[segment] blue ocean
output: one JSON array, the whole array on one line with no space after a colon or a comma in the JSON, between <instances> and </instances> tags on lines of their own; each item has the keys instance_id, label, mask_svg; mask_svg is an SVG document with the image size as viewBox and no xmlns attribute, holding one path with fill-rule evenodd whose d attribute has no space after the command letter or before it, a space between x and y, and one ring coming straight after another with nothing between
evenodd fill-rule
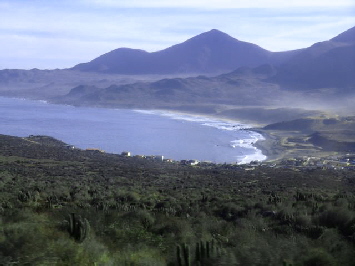
<instances>
[{"instance_id":1,"label":"blue ocean","mask_svg":"<svg viewBox=\"0 0 355 266\"><path fill-rule=\"evenodd\" d=\"M248 130L250 126L241 124L237 122L206 117L161 111L94 108L50 104L44 101L38 101L0 97L0 134L24 137L31 135L46 135L51 136L82 149L91 148L98 148L110 153L120 153L124 151L130 151L132 155L162 155L166 158L177 160L188 160L193 159L201 161L210 161L216 163L247 163L253 160L266 160L265 156L251 144L264 137L258 133Z\"/></svg>"}]
</instances>

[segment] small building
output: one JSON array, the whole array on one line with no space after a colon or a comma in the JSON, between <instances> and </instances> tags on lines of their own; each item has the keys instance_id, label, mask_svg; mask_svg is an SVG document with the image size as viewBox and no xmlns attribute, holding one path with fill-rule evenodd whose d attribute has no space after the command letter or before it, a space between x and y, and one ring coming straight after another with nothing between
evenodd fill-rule
<instances>
[{"instance_id":1,"label":"small building","mask_svg":"<svg viewBox=\"0 0 355 266\"><path fill-rule=\"evenodd\" d=\"M97 148L87 148L86 151L94 152L99 153L105 153L105 151Z\"/></svg>"},{"instance_id":2,"label":"small building","mask_svg":"<svg viewBox=\"0 0 355 266\"><path fill-rule=\"evenodd\" d=\"M124 151L120 154L123 156L125 156L130 157L131 155L132 154L128 151Z\"/></svg>"},{"instance_id":3,"label":"small building","mask_svg":"<svg viewBox=\"0 0 355 266\"><path fill-rule=\"evenodd\" d=\"M164 160L164 156L162 155L158 155L154 156L154 159L157 161L163 161Z\"/></svg>"},{"instance_id":4,"label":"small building","mask_svg":"<svg viewBox=\"0 0 355 266\"><path fill-rule=\"evenodd\" d=\"M194 166L200 163L199 162L198 160L189 160L187 163L192 166Z\"/></svg>"},{"instance_id":5,"label":"small building","mask_svg":"<svg viewBox=\"0 0 355 266\"><path fill-rule=\"evenodd\" d=\"M75 146L71 145L65 145L66 148L72 150L76 149L75 148Z\"/></svg>"}]
</instances>

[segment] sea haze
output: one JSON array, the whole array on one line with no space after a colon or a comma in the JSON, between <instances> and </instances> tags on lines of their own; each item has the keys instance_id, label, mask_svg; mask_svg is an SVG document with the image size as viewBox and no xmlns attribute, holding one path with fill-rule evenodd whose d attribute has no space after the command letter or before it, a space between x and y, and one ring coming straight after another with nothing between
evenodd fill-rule
<instances>
[{"instance_id":1,"label":"sea haze","mask_svg":"<svg viewBox=\"0 0 355 266\"><path fill-rule=\"evenodd\" d=\"M0 110L1 134L20 136L24 137L30 135L49 135L80 148L99 148L111 153L120 153L124 151L129 151L134 155L162 155L166 158L177 160L194 159L201 161L211 161L217 163L247 163L253 160L263 160L267 158L251 144L263 138L260 134L246 129L249 127L235 122L212 119L198 116L179 114L171 112L136 110L92 108L48 104L47 102L0 97Z\"/></svg>"}]
</instances>

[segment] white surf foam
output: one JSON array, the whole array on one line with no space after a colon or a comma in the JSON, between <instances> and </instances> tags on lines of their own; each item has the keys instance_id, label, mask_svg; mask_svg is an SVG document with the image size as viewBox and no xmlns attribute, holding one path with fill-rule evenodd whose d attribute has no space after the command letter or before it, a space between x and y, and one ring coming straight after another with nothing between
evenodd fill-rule
<instances>
[{"instance_id":1,"label":"white surf foam","mask_svg":"<svg viewBox=\"0 0 355 266\"><path fill-rule=\"evenodd\" d=\"M134 110L134 111L145 114L158 115L165 116L171 118L171 119L187 121L192 122L197 122L205 126L215 127L215 128L223 130L236 131L242 129L252 128L250 127L252 126L248 125L239 123L234 122L236 121L222 120L218 120L211 118L204 117L196 115L184 114L167 111L151 110Z\"/></svg>"}]
</instances>

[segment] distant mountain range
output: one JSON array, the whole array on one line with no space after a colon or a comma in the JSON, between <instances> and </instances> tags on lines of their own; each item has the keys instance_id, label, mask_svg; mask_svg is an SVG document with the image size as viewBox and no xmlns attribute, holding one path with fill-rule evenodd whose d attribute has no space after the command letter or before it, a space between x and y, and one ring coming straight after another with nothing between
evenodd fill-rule
<instances>
[{"instance_id":1,"label":"distant mountain range","mask_svg":"<svg viewBox=\"0 0 355 266\"><path fill-rule=\"evenodd\" d=\"M164 74L187 73L222 73L229 72L243 66L252 67L267 63L272 64L277 64L286 60L299 51L273 53L251 43L240 41L218 30L215 29L198 35L184 42L160 51L151 53L141 50L125 48L119 48L103 55L89 62L76 65L73 70L109 73L130 74Z\"/></svg>"},{"instance_id":2,"label":"distant mountain range","mask_svg":"<svg viewBox=\"0 0 355 266\"><path fill-rule=\"evenodd\" d=\"M307 107L340 105L354 108L351 100L355 98L355 26L330 40L318 43L303 49L276 53L268 51L256 45L238 40L218 30L212 30L196 36L182 43L154 53L126 48L120 48L103 55L87 63L83 63L66 70L0 70L0 95L50 100L59 103L108 107L145 108L176 108L192 110L197 109L212 112L216 111L215 107L210 109L210 105L246 106Z\"/></svg>"},{"instance_id":3,"label":"distant mountain range","mask_svg":"<svg viewBox=\"0 0 355 266\"><path fill-rule=\"evenodd\" d=\"M196 36L184 42L157 52L149 53L145 51L126 48L120 48L103 55L89 62L76 65L71 69L81 71L105 73L130 74L134 75L145 74L177 74L181 73L196 74L218 74L230 72L240 67L256 67L263 64L269 64L274 66L276 71L274 76L268 81L276 83L287 89L329 88L338 87L351 90L355 85L355 26L328 41L317 43L307 48L283 52L270 52L254 44L240 41L220 31L214 29Z\"/></svg>"}]
</instances>

